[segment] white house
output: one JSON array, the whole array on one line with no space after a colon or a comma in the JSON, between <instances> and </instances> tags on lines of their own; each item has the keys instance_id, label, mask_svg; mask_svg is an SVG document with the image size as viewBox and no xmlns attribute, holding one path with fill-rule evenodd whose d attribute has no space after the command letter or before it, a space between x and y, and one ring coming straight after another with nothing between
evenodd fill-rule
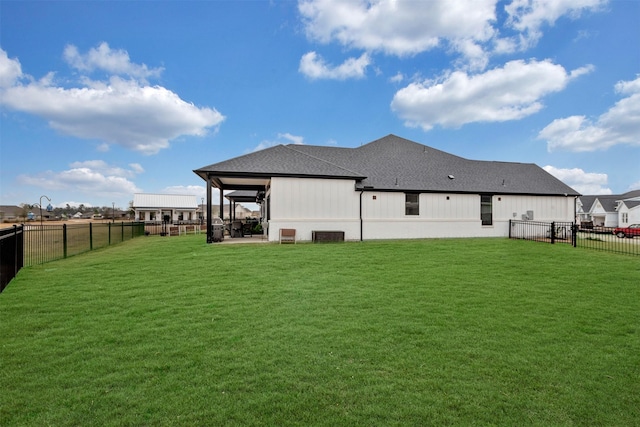
<instances>
[{"instance_id":1,"label":"white house","mask_svg":"<svg viewBox=\"0 0 640 427\"><path fill-rule=\"evenodd\" d=\"M196 195L155 194L137 193L134 195L133 206L136 221L157 222L163 221L166 215L169 223L192 222L199 221L197 211L198 209Z\"/></svg>"},{"instance_id":2,"label":"white house","mask_svg":"<svg viewBox=\"0 0 640 427\"><path fill-rule=\"evenodd\" d=\"M618 224L618 214L616 210L618 203L616 199L620 196L598 196L593 203L589 211L589 214L592 219L594 226L611 227L616 227Z\"/></svg>"},{"instance_id":3,"label":"white house","mask_svg":"<svg viewBox=\"0 0 640 427\"><path fill-rule=\"evenodd\" d=\"M577 203L577 213L581 220L588 221L592 221L594 226L605 227L615 227L620 226L624 227L630 224L640 223L640 190L634 190L623 194L615 195L592 195L580 196Z\"/></svg>"},{"instance_id":4,"label":"white house","mask_svg":"<svg viewBox=\"0 0 640 427\"><path fill-rule=\"evenodd\" d=\"M280 145L194 170L207 183L208 209L211 204L211 188L257 191L257 201L261 203L263 223L271 241L278 241L280 229L296 229L296 240L310 241L315 231L341 231L346 240L394 239L442 237L476 237L509 236L509 219L527 218L543 221L574 221L577 192L534 164L469 160L393 135L389 135L356 148L298 145ZM211 225L208 220L208 241L212 242Z\"/></svg>"},{"instance_id":5,"label":"white house","mask_svg":"<svg viewBox=\"0 0 640 427\"><path fill-rule=\"evenodd\" d=\"M627 227L632 224L640 224L640 190L635 190L621 195L621 201L620 199L617 206L618 222L618 226L623 227Z\"/></svg>"}]
</instances>

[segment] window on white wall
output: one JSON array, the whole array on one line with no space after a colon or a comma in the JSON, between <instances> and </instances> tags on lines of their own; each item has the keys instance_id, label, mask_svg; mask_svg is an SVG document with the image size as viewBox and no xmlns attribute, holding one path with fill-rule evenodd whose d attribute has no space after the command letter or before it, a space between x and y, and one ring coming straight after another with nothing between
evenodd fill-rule
<instances>
[{"instance_id":1,"label":"window on white wall","mask_svg":"<svg viewBox=\"0 0 640 427\"><path fill-rule=\"evenodd\" d=\"M405 215L419 215L419 194L411 193L405 193Z\"/></svg>"},{"instance_id":2,"label":"window on white wall","mask_svg":"<svg viewBox=\"0 0 640 427\"><path fill-rule=\"evenodd\" d=\"M492 195L481 195L481 217L482 225L492 225Z\"/></svg>"},{"instance_id":3,"label":"window on white wall","mask_svg":"<svg viewBox=\"0 0 640 427\"><path fill-rule=\"evenodd\" d=\"M628 213L622 213L622 223L624 224L628 223Z\"/></svg>"}]
</instances>

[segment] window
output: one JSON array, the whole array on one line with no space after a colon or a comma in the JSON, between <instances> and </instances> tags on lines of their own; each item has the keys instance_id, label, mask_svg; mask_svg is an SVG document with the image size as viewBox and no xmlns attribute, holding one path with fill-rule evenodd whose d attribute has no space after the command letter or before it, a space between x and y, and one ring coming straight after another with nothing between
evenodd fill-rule
<instances>
[{"instance_id":1,"label":"window","mask_svg":"<svg viewBox=\"0 0 640 427\"><path fill-rule=\"evenodd\" d=\"M482 225L492 225L492 195L481 195L481 217Z\"/></svg>"},{"instance_id":2,"label":"window","mask_svg":"<svg viewBox=\"0 0 640 427\"><path fill-rule=\"evenodd\" d=\"M155 221L156 219L156 213L157 212L153 211L149 213L150 215L150 217L149 217L151 221Z\"/></svg>"},{"instance_id":3,"label":"window","mask_svg":"<svg viewBox=\"0 0 640 427\"><path fill-rule=\"evenodd\" d=\"M405 215L419 215L419 194L409 193L405 193Z\"/></svg>"},{"instance_id":4,"label":"window","mask_svg":"<svg viewBox=\"0 0 640 427\"><path fill-rule=\"evenodd\" d=\"M622 213L622 223L624 224L628 223L628 213Z\"/></svg>"},{"instance_id":5,"label":"window","mask_svg":"<svg viewBox=\"0 0 640 427\"><path fill-rule=\"evenodd\" d=\"M141 221L145 221L145 212L140 212L139 215L139 220Z\"/></svg>"}]
</instances>

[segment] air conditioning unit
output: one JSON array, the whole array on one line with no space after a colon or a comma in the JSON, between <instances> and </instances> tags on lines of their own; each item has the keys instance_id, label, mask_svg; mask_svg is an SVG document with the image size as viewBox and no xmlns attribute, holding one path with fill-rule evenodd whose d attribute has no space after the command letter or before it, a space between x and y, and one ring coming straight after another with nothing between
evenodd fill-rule
<instances>
[{"instance_id":1,"label":"air conditioning unit","mask_svg":"<svg viewBox=\"0 0 640 427\"><path fill-rule=\"evenodd\" d=\"M528 210L526 214L528 218L528 220L534 220L534 211L530 210Z\"/></svg>"}]
</instances>

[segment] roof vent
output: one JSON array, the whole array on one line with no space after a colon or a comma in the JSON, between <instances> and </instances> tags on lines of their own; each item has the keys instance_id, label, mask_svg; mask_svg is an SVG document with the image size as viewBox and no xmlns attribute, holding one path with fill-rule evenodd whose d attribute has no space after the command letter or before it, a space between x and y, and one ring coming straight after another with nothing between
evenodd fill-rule
<instances>
[{"instance_id":1,"label":"roof vent","mask_svg":"<svg viewBox=\"0 0 640 427\"><path fill-rule=\"evenodd\" d=\"M449 173L448 178L451 180L455 179L455 176L450 174Z\"/></svg>"}]
</instances>

